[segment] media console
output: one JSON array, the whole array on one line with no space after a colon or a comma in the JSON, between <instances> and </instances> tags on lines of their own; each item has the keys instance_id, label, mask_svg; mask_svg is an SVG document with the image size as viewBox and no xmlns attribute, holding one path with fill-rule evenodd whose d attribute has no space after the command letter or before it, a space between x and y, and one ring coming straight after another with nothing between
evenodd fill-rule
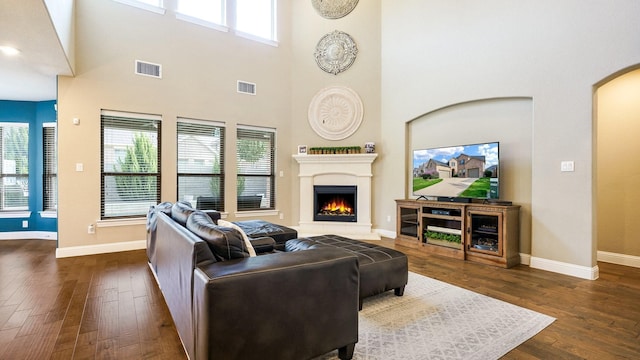
<instances>
[{"instance_id":1,"label":"media console","mask_svg":"<svg viewBox=\"0 0 640 360\"><path fill-rule=\"evenodd\" d=\"M420 200L396 200L397 206L397 234L395 240L397 244L420 249L426 252L472 261L505 267L509 267L519 264L519 206L515 205L447 202Z\"/></svg>"}]
</instances>

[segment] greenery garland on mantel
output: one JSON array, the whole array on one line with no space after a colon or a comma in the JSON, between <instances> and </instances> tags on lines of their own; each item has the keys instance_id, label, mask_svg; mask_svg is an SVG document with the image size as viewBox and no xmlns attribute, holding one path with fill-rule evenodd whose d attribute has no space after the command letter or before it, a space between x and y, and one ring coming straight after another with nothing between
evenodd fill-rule
<instances>
[{"instance_id":1,"label":"greenery garland on mantel","mask_svg":"<svg viewBox=\"0 0 640 360\"><path fill-rule=\"evenodd\" d=\"M308 153L311 154L357 154L361 153L361 146L342 146L340 147L310 147Z\"/></svg>"}]
</instances>

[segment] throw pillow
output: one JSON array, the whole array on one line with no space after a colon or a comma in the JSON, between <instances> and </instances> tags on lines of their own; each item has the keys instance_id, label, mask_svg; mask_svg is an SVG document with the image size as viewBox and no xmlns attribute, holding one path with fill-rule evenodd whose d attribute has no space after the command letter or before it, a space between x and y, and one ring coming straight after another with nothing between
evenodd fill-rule
<instances>
[{"instance_id":1,"label":"throw pillow","mask_svg":"<svg viewBox=\"0 0 640 360\"><path fill-rule=\"evenodd\" d=\"M250 257L255 257L256 255L255 249L253 247L248 237L244 231L237 225L231 222L224 220L221 219L217 221L218 226L227 227L235 229L240 232L243 238L248 251L250 255Z\"/></svg>"}]
</instances>

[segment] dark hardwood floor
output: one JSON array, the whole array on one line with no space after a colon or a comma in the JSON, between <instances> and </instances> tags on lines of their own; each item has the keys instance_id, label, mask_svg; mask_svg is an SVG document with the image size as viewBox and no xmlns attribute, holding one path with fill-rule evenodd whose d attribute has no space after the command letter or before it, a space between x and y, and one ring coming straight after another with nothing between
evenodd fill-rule
<instances>
[{"instance_id":1,"label":"dark hardwood floor","mask_svg":"<svg viewBox=\"0 0 640 360\"><path fill-rule=\"evenodd\" d=\"M186 359L173 323L160 292L147 265L144 250L60 259L55 258L55 242L38 240L14 241L0 241L0 359ZM506 359L640 359L640 269L600 263L600 279L593 282L521 266L505 269L424 254L412 249L395 246L392 240L385 239L377 244L399 249L409 255L409 270L555 317L556 321L540 333L506 355Z\"/></svg>"}]
</instances>

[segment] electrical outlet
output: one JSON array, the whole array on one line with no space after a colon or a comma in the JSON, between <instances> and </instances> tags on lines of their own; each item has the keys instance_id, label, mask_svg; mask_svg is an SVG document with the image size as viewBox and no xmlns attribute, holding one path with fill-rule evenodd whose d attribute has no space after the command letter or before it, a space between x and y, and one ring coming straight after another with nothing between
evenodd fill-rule
<instances>
[{"instance_id":1,"label":"electrical outlet","mask_svg":"<svg viewBox=\"0 0 640 360\"><path fill-rule=\"evenodd\" d=\"M23 220L22 223L22 228L28 228L28 222L27 220Z\"/></svg>"},{"instance_id":2,"label":"electrical outlet","mask_svg":"<svg viewBox=\"0 0 640 360\"><path fill-rule=\"evenodd\" d=\"M284 215L285 214L281 213L280 212L279 217L281 220L284 219Z\"/></svg>"},{"instance_id":3,"label":"electrical outlet","mask_svg":"<svg viewBox=\"0 0 640 360\"><path fill-rule=\"evenodd\" d=\"M87 230L88 234L94 234L95 232L95 226L94 224L90 224L89 226L88 224L88 228Z\"/></svg>"},{"instance_id":4,"label":"electrical outlet","mask_svg":"<svg viewBox=\"0 0 640 360\"><path fill-rule=\"evenodd\" d=\"M389 214L387 217L387 222L391 222L391 217Z\"/></svg>"}]
</instances>

